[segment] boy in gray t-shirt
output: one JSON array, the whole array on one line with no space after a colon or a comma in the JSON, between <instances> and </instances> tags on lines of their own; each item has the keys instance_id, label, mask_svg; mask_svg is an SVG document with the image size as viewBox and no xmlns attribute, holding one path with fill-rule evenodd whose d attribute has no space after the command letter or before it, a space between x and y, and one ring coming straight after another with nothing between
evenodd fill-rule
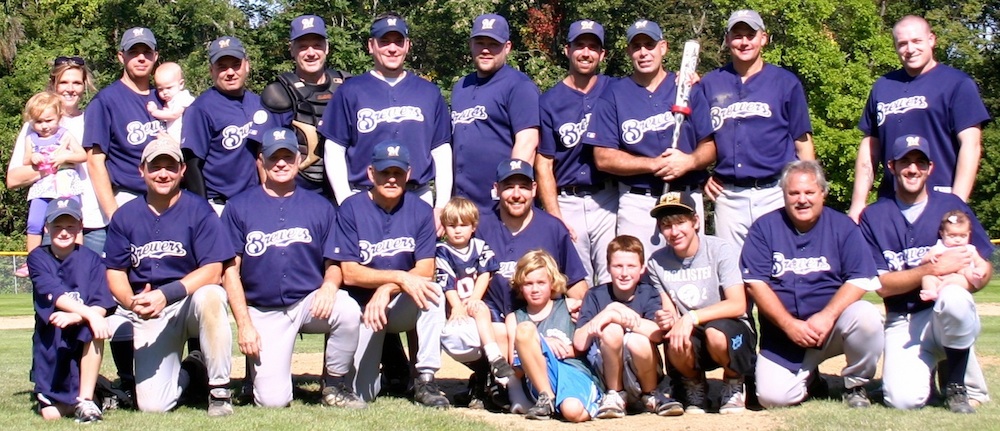
<instances>
[{"instance_id":1,"label":"boy in gray t-shirt","mask_svg":"<svg viewBox=\"0 0 1000 431\"><path fill-rule=\"evenodd\" d=\"M719 367L725 369L720 414L738 413L745 410L744 376L753 372L756 359L756 336L747 315L747 303L742 279L738 265L738 254L735 246L720 238L700 234L698 217L693 200L684 194L671 192L661 196L658 204L650 213L657 221L658 228L666 240L667 247L654 252L647 263L648 276L652 285L666 294L670 300L664 302L664 310L657 315L657 322L665 332L665 354L671 364L682 376L688 399L687 413L704 413L707 406L705 372Z\"/></svg>"}]
</instances>

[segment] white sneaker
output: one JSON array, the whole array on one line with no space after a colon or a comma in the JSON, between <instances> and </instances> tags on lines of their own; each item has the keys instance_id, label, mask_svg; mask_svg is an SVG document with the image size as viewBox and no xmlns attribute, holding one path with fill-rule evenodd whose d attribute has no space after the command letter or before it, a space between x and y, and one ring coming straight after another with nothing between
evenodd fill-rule
<instances>
[{"instance_id":1,"label":"white sneaker","mask_svg":"<svg viewBox=\"0 0 1000 431\"><path fill-rule=\"evenodd\" d=\"M617 390L609 390L602 399L596 417L600 419L604 419L621 418L625 416L625 402Z\"/></svg>"},{"instance_id":2,"label":"white sneaker","mask_svg":"<svg viewBox=\"0 0 1000 431\"><path fill-rule=\"evenodd\" d=\"M745 395L743 379L728 379L724 381L721 393L721 406L719 412L721 414L731 414L742 413L745 409Z\"/></svg>"},{"instance_id":3,"label":"white sneaker","mask_svg":"<svg viewBox=\"0 0 1000 431\"><path fill-rule=\"evenodd\" d=\"M686 392L688 406L686 407L685 412L689 414L702 414L706 413L707 404L706 403L706 383L704 380L698 381L690 379L686 377L682 379Z\"/></svg>"}]
</instances>

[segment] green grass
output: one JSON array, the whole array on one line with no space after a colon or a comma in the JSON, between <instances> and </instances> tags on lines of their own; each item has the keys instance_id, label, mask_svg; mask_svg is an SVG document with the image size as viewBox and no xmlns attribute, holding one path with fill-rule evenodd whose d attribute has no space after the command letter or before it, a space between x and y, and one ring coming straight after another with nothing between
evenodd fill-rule
<instances>
[{"instance_id":1,"label":"green grass","mask_svg":"<svg viewBox=\"0 0 1000 431\"><path fill-rule=\"evenodd\" d=\"M32 295L24 293L20 294L0 294L0 317L21 316L29 316L33 314Z\"/></svg>"},{"instance_id":2,"label":"green grass","mask_svg":"<svg viewBox=\"0 0 1000 431\"><path fill-rule=\"evenodd\" d=\"M183 407L169 414L148 414L126 411L107 412L104 423L98 426L118 430L205 430L218 429L247 430L263 429L292 430L341 430L348 431L371 430L443 430L464 429L491 430L496 428L452 412L435 410L416 406L406 400L382 397L362 411L348 411L323 407L319 404L318 385L312 378L297 380L295 399L291 407L282 409L267 409L238 405L234 416L218 419L207 418L204 409ZM45 422L31 410L30 393L33 385L27 379L30 366L31 330L7 330L0 332L0 429L81 429L70 419L53 422ZM316 352L321 350L323 336L307 336L299 343L298 350ZM102 373L111 376L115 374L110 358L106 358Z\"/></svg>"},{"instance_id":3,"label":"green grass","mask_svg":"<svg viewBox=\"0 0 1000 431\"><path fill-rule=\"evenodd\" d=\"M1000 303L1000 278L994 278L981 290L974 295L975 300L978 304L995 303ZM869 292L865 294L864 299L881 306L883 302L882 300L875 292Z\"/></svg>"}]
</instances>

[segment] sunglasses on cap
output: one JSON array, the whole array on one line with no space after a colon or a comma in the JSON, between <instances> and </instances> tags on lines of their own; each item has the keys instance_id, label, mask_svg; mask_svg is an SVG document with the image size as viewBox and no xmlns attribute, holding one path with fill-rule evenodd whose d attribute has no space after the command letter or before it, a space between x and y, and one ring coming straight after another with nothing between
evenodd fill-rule
<instances>
[{"instance_id":1,"label":"sunglasses on cap","mask_svg":"<svg viewBox=\"0 0 1000 431\"><path fill-rule=\"evenodd\" d=\"M72 65L81 66L86 66L85 60L81 57L73 56L75 57L71 57L59 56L54 61L54 65L58 66L69 63Z\"/></svg>"}]
</instances>

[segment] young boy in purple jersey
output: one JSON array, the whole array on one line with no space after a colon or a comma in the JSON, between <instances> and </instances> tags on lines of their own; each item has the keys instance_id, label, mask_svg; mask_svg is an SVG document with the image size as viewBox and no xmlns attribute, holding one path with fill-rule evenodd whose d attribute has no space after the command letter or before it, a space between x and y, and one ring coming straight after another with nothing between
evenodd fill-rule
<instances>
[{"instance_id":1,"label":"young boy in purple jersey","mask_svg":"<svg viewBox=\"0 0 1000 431\"><path fill-rule=\"evenodd\" d=\"M655 220L646 215L655 206L660 195L666 191L680 191L691 194L698 203L698 213L703 214L701 188L708 176L706 169L715 159L715 147L708 112L708 104L700 91L690 91L691 115L680 125L682 132L676 148L672 148L673 129L677 127L670 109L676 99L676 76L663 68L662 61L667 52L667 44L657 23L639 19L627 29L628 52L634 69L631 76L611 83L594 107L590 125L582 142L593 147L595 163L598 169L619 179L619 194L617 218L617 233L635 236L642 241L646 252L651 253L665 245L657 229Z\"/></svg>"},{"instance_id":2,"label":"young boy in purple jersey","mask_svg":"<svg viewBox=\"0 0 1000 431\"><path fill-rule=\"evenodd\" d=\"M581 143L590 123L593 107L613 79L598 72L605 55L603 25L591 20L582 20L571 23L564 52L569 61L569 74L539 98L541 121L540 140L535 165L539 201L546 212L563 221L567 228L590 278L588 284L609 282L606 251L608 242L614 237L618 197L613 181L594 166L593 147Z\"/></svg>"},{"instance_id":3,"label":"young boy in purple jersey","mask_svg":"<svg viewBox=\"0 0 1000 431\"><path fill-rule=\"evenodd\" d=\"M873 86L858 126L864 134L858 149L855 171L855 181L849 214L856 222L864 208L875 179L878 166L882 167L881 183L878 193L878 197L890 197L894 190L894 176L888 169L893 143L899 137L905 135L919 135L931 143L928 156L937 165L926 182L931 190L954 194L966 202L971 194L978 170L982 150L981 146L982 128L991 120L975 83L967 74L935 60L936 37L926 19L908 14L893 26L893 40L902 68L880 77Z\"/></svg>"},{"instance_id":4,"label":"young boy in purple jersey","mask_svg":"<svg viewBox=\"0 0 1000 431\"><path fill-rule=\"evenodd\" d=\"M104 317L115 307L99 255L90 250L79 246L75 241L82 228L82 211L79 201L71 198L58 198L49 202L45 214L45 223L51 238L51 245L38 247L29 254L27 260L31 279L34 287L35 329L33 337L33 363L31 378L35 384L34 393L39 414L46 420L60 419L75 410L75 421L83 423L103 420L102 412L93 400L103 354L103 340L111 337L111 331Z\"/></svg>"},{"instance_id":5,"label":"young boy in purple jersey","mask_svg":"<svg viewBox=\"0 0 1000 431\"><path fill-rule=\"evenodd\" d=\"M656 346L662 342L664 333L654 320L662 307L661 296L652 286L640 280L645 271L643 246L637 238L625 235L613 239L607 246L608 268L612 275L612 281L589 290L583 300L572 343L577 351L585 352L593 369L599 370L607 389L596 414L597 419L624 418L628 402L639 402L648 411L663 416L683 414L682 405L655 389L662 374L662 362Z\"/></svg>"},{"instance_id":6,"label":"young boy in purple jersey","mask_svg":"<svg viewBox=\"0 0 1000 431\"><path fill-rule=\"evenodd\" d=\"M88 162L89 173L100 207L109 220L119 206L146 192L146 188L143 180L136 170L144 148L150 142L166 134L159 120L149 114L146 106L151 102L158 106L162 105L151 86L150 79L158 57L156 40L151 30L139 26L125 30L116 59L124 66L121 78L101 90L87 106L83 139L81 144L88 152Z\"/></svg>"},{"instance_id":7,"label":"young boy in purple jersey","mask_svg":"<svg viewBox=\"0 0 1000 431\"><path fill-rule=\"evenodd\" d=\"M375 65L372 70L346 81L334 94L323 115L323 120L318 130L327 140L324 146L324 158L330 183L339 202L371 185L366 173L374 146L382 141L406 137L411 155L412 174L408 184L412 193L433 206L437 215L451 197L452 183L452 156L450 126L448 108L439 88L414 72L405 70L405 61L410 48L409 28L403 18L392 13L378 15L372 22L367 47ZM435 197L429 185L434 181Z\"/></svg>"},{"instance_id":8,"label":"young boy in purple jersey","mask_svg":"<svg viewBox=\"0 0 1000 431\"><path fill-rule=\"evenodd\" d=\"M705 75L693 90L703 93L710 106L709 111L717 152L714 174L705 185L705 195L715 202L715 235L741 248L751 224L759 217L782 206L782 194L777 182L782 166L794 160L811 160L815 158L808 107L803 86L794 74L778 66L764 62L762 52L770 40L763 21L756 11L743 9L733 12L729 17L725 39L730 55L730 63Z\"/></svg>"},{"instance_id":9,"label":"young boy in purple jersey","mask_svg":"<svg viewBox=\"0 0 1000 431\"><path fill-rule=\"evenodd\" d=\"M255 160L257 148L247 139L253 126L267 123L270 113L264 109L259 96L245 88L251 65L245 49L239 38L224 36L213 41L209 46L210 72L214 85L199 96L184 113L181 145L184 151L187 168L184 180L187 190L207 198L216 212L220 215L227 200L239 193L260 184L260 177Z\"/></svg>"},{"instance_id":10,"label":"young boy in purple jersey","mask_svg":"<svg viewBox=\"0 0 1000 431\"><path fill-rule=\"evenodd\" d=\"M443 209L440 222L446 233L445 239L437 244L436 269L436 279L441 286L450 307L448 321L442 333L442 340L461 340L466 342L444 347L449 354L464 363L472 362L483 356L489 361L491 373L498 383L505 385L513 373L494 335L490 311L482 300L488 287L493 274L499 269L494 253L483 239L472 237L479 222L479 210L470 200L455 196ZM478 337L449 337L451 333L472 335L473 331L463 327L471 324L475 326Z\"/></svg>"},{"instance_id":11,"label":"young boy in purple jersey","mask_svg":"<svg viewBox=\"0 0 1000 431\"><path fill-rule=\"evenodd\" d=\"M992 275L992 266L988 263L984 276L968 286L945 286L940 289L932 302L920 298L922 277L955 273L967 268L976 258L973 251L965 247L952 248L939 254L935 259L923 259L938 240L937 229L945 215L956 209L969 217L971 228L971 242L981 258L988 259L993 252L989 237L968 206L957 195L935 191L928 185L930 175L937 166L930 157L932 148L927 140L918 135L903 135L894 141L888 166L895 179L894 197L883 197L865 209L860 226L880 274L881 288L876 292L884 299L886 314L883 383L886 404L892 408L913 409L924 407L931 398L933 389L931 377L936 368L943 381L941 391L947 407L955 413L973 413L976 406L990 399L983 374L973 350L981 325L972 294L983 288ZM945 370L938 365L948 365Z\"/></svg>"},{"instance_id":12,"label":"young boy in purple jersey","mask_svg":"<svg viewBox=\"0 0 1000 431\"><path fill-rule=\"evenodd\" d=\"M534 161L539 138L539 89L528 76L505 63L512 48L509 25L505 18L496 14L483 14L474 19L469 45L476 71L460 79L452 89L451 108L452 131L454 145L455 195L469 198L484 212L490 211L498 197L483 185L492 183L491 173L498 163L507 159Z\"/></svg>"}]
</instances>

